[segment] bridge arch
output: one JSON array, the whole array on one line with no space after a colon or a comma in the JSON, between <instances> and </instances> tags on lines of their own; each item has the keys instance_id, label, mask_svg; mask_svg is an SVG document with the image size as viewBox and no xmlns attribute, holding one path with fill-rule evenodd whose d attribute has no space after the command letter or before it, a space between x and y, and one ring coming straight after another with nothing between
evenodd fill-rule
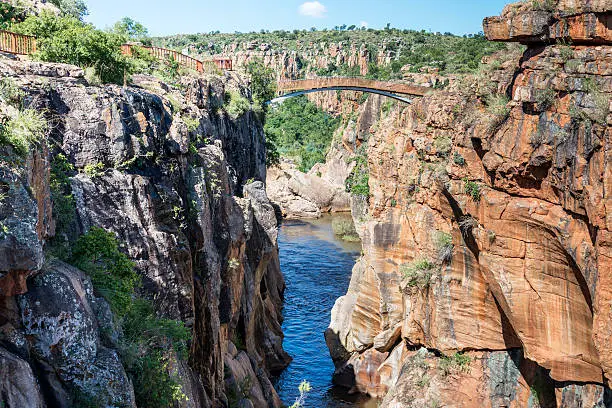
<instances>
[{"instance_id":1,"label":"bridge arch","mask_svg":"<svg viewBox=\"0 0 612 408\"><path fill-rule=\"evenodd\" d=\"M384 81L380 81L363 78L347 77L329 77L327 78L321 78L301 80L286 80L277 82L278 97L270 101L270 103L277 103L289 98L314 92L331 91L357 91L381 95L406 103L412 102L408 95L417 96L423 96L432 90L431 88L416 86L400 82Z\"/></svg>"}]
</instances>

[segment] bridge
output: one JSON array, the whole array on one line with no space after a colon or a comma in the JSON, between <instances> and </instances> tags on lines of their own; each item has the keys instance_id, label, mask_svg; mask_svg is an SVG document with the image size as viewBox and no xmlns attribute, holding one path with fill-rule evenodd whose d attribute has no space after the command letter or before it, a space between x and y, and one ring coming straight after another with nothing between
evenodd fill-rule
<instances>
[{"instance_id":1,"label":"bridge","mask_svg":"<svg viewBox=\"0 0 612 408\"><path fill-rule=\"evenodd\" d=\"M387 81L380 81L357 77L329 77L327 78L321 78L301 80L282 80L277 83L277 90L280 95L269 103L277 103L291 97L302 95L314 92L343 90L364 92L382 95L406 103L411 103L411 100L405 96L424 96L433 89L427 87L417 86L404 83Z\"/></svg>"}]
</instances>

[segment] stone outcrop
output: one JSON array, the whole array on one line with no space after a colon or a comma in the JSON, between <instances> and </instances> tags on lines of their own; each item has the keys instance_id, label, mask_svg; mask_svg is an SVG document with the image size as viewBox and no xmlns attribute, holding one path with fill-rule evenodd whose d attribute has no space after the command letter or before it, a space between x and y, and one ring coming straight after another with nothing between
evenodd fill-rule
<instances>
[{"instance_id":1,"label":"stone outcrop","mask_svg":"<svg viewBox=\"0 0 612 408\"><path fill-rule=\"evenodd\" d=\"M283 217L290 218L319 218L322 213L337 212L350 212L350 196L345 190L344 182L350 172L351 164L332 158L336 150L329 152L327 163L317 165L307 173L302 173L291 163L284 161L279 165L269 169L267 175L267 193L271 201L280 207L280 211ZM333 168L335 162L341 165Z\"/></svg>"},{"instance_id":2,"label":"stone outcrop","mask_svg":"<svg viewBox=\"0 0 612 408\"><path fill-rule=\"evenodd\" d=\"M530 3L507 7L502 17L485 20L485 32L491 39L526 42L529 46L519 61L509 53L486 59L507 58L485 68L485 77L463 80L463 86L427 95L410 106L393 106L388 116L379 116L366 134L371 193L368 206L353 209L365 254L355 267L347 295L337 300L326 337L337 368L335 382L384 398L383 407L462 406L514 406L596 407L612 404L609 385L612 330L610 324L610 202L608 183L612 180L610 99L612 94L611 43L602 29L581 22L595 12L604 25L610 15L609 2L559 2L555 11L533 10ZM424 346L427 364L414 364L415 349ZM562 36L552 37L559 24L568 24ZM555 38L577 41L548 44Z\"/></svg>"},{"instance_id":3,"label":"stone outcrop","mask_svg":"<svg viewBox=\"0 0 612 408\"><path fill-rule=\"evenodd\" d=\"M270 382L269 375L284 368L291 359L282 349L281 312L284 284L278 260L276 212L266 196L265 140L260 119L250 110L234 119L222 109L226 90L249 94L239 75L184 77L180 89L146 76L134 76L132 86L90 86L83 77L83 70L68 65L0 60L0 74L23 90L28 107L44 112L52 127L47 142L34 147L22 164L9 146L1 146L0 174L0 346L3 374L0 380L3 407L69 406L76 392L96 396L108 406L134 406L134 393L117 354L117 334L107 303L97 297L89 279L81 271L60 262L50 262L48 250L59 243L68 245L95 225L113 233L143 280L139 295L152 300L160 316L182 321L192 333L187 360L177 354L168 367L186 397L177 407L218 407L233 401L235 386L248 380L252 387L250 407L281 407L281 403ZM70 166L67 191L74 197L74 216L60 220L52 202L50 164L62 153ZM12 108L0 102L2 116Z\"/></svg>"}]
</instances>

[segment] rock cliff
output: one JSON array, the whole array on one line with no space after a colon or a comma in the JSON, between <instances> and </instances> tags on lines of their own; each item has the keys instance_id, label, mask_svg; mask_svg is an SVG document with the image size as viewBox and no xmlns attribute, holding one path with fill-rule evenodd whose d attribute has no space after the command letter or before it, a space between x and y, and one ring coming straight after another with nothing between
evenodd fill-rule
<instances>
[{"instance_id":1,"label":"rock cliff","mask_svg":"<svg viewBox=\"0 0 612 408\"><path fill-rule=\"evenodd\" d=\"M612 406L611 375L611 302L609 277L612 264L609 184L612 179L612 116L609 111L612 91L612 50L609 1L562 1L554 2L526 2L506 7L501 17L485 19L485 34L492 40L524 42L528 49L487 58L481 73L474 78L467 77L448 90L432 92L409 107L393 105L387 115L375 116L380 110L360 109L360 124L366 115L374 118L362 139L367 145L370 197L365 206L354 200L353 215L362 239L364 255L355 266L347 295L337 300L326 336L336 369L335 382L384 399L382 407L454 406L459 407L597 407Z\"/></svg>"},{"instance_id":2,"label":"rock cliff","mask_svg":"<svg viewBox=\"0 0 612 408\"><path fill-rule=\"evenodd\" d=\"M280 401L269 380L270 374L285 367L291 359L282 348L281 315L284 281L279 268L275 211L265 194L265 142L260 120L251 109L234 118L224 111L224 95L229 89L249 97L247 88L240 76L183 77L181 83L171 87L148 76L134 76L132 86L93 86L86 81L81 69L68 65L0 60L1 84L21 96L23 105L43 114L49 125L48 137L35 143L26 158L20 158L9 144L0 146L0 364L0 404L4 407L69 407L79 394L102 406L124 407L135 406L134 390L119 357L122 335L114 315L87 274L55 258L74 243L75 238L97 226L113 234L143 280L138 295L153 301L158 316L184 323L192 335L186 355L177 352L164 368L178 383L182 396L173 405L179 407L249 406L260 407L281 407ZM54 188L58 176L52 167L61 158L67 171L63 194L70 196L74 206L63 207ZM3 119L15 113L4 97L0 109Z\"/></svg>"}]
</instances>

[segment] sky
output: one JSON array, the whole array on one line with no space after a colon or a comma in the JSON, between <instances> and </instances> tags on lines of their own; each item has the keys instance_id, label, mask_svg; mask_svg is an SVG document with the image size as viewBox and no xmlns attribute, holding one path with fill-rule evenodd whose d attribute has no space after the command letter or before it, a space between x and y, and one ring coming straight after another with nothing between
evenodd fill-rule
<instances>
[{"instance_id":1,"label":"sky","mask_svg":"<svg viewBox=\"0 0 612 408\"><path fill-rule=\"evenodd\" d=\"M125 15L144 24L153 36L177 34L202 33L219 30L226 33L284 29L332 28L343 24L383 28L389 22L393 28L424 30L435 32L449 32L462 35L482 31L482 19L487 16L498 15L509 0L86 0L90 13L86 19L100 28L110 27Z\"/></svg>"}]
</instances>

